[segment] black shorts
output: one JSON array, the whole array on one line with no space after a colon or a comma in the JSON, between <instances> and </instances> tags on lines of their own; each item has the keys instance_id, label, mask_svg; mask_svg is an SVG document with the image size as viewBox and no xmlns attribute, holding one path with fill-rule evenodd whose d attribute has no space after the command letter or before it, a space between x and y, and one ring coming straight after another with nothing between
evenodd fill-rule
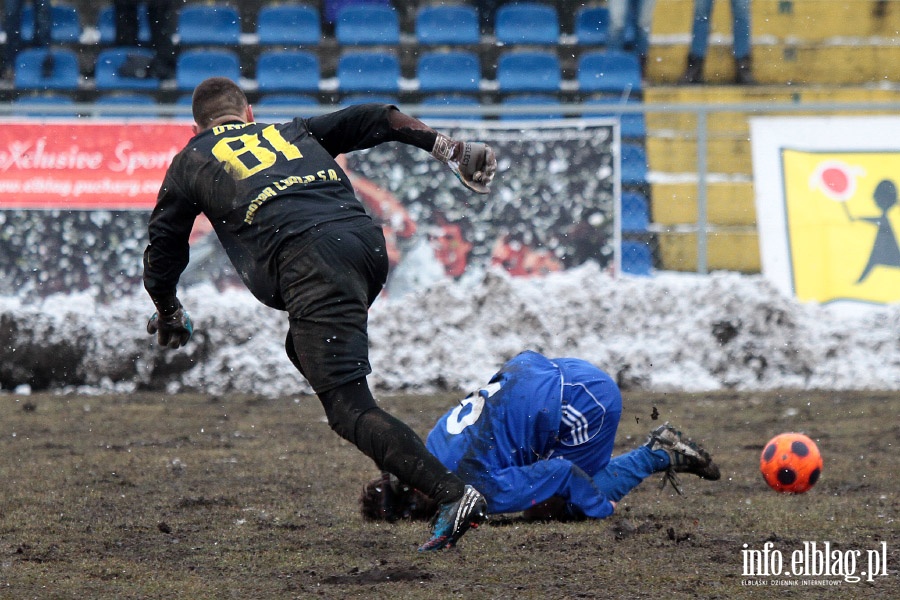
<instances>
[{"instance_id":1,"label":"black shorts","mask_svg":"<svg viewBox=\"0 0 900 600\"><path fill-rule=\"evenodd\" d=\"M327 223L302 236L282 252L279 262L279 279L290 325L286 343L288 356L318 394L369 374L367 320L369 307L383 288L389 267L385 241L381 228L367 218Z\"/></svg>"}]
</instances>

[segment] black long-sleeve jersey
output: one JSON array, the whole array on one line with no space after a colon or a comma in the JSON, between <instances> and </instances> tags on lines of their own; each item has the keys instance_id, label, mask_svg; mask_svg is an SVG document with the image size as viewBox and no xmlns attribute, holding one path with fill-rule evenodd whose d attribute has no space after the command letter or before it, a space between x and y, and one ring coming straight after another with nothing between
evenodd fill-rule
<instances>
[{"instance_id":1,"label":"black long-sleeve jersey","mask_svg":"<svg viewBox=\"0 0 900 600\"><path fill-rule=\"evenodd\" d=\"M149 244L144 253L144 284L152 299L174 298L176 285L189 260L189 235L195 219L201 212L208 217L237 272L253 294L266 305L283 310L275 263L286 242L315 226L334 221L367 216L364 207L356 197L348 177L333 158L340 154L367 148L389 141L402 141L430 150L437 134L432 130L409 125L411 120L390 105L368 104L352 106L329 114L277 124L232 122L219 125L195 135L174 158L165 176L149 224Z\"/></svg>"}]
</instances>

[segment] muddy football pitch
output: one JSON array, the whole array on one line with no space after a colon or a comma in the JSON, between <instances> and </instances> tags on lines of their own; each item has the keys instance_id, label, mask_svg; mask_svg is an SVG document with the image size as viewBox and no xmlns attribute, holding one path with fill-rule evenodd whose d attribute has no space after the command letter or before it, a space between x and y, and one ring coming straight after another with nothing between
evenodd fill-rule
<instances>
[{"instance_id":1,"label":"muddy football pitch","mask_svg":"<svg viewBox=\"0 0 900 600\"><path fill-rule=\"evenodd\" d=\"M682 475L683 497L649 478L628 496L611 519L570 523L525 521L519 514L495 516L479 529L469 532L455 549L423 556L416 549L429 535L426 522L370 523L359 517L357 501L362 484L378 474L371 462L329 430L315 397L271 398L145 393L101 396L0 394L0 599L20 599L391 598L842 598L900 599L900 419L900 393L789 392L684 394L627 393L615 454L642 444L649 430L666 419L709 448L723 473L718 483ZM786 431L804 431L817 442L825 459L823 475L811 492L801 495L781 495L767 488L758 471L760 451L771 436ZM384 396L380 404L424 434L461 394L427 396Z\"/></svg>"}]
</instances>

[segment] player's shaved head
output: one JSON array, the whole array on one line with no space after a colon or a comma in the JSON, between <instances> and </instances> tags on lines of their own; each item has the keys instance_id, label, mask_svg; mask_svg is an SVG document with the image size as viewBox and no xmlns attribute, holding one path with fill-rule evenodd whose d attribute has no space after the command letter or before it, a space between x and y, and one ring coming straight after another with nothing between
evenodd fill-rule
<instances>
[{"instance_id":1,"label":"player's shaved head","mask_svg":"<svg viewBox=\"0 0 900 600\"><path fill-rule=\"evenodd\" d=\"M209 128L218 119L229 116L243 117L248 106L248 102L244 93L236 83L225 77L212 77L203 81L195 88L192 98L192 112L194 120L201 130Z\"/></svg>"}]
</instances>

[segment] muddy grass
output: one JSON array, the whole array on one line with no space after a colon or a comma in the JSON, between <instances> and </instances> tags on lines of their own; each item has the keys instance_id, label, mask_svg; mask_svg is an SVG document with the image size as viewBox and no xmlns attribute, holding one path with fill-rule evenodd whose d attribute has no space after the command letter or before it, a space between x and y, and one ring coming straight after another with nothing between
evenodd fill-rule
<instances>
[{"instance_id":1,"label":"muddy grass","mask_svg":"<svg viewBox=\"0 0 900 600\"><path fill-rule=\"evenodd\" d=\"M264 400L250 397L167 396L156 394L93 397L0 395L0 599L257 598L624 598L900 598L900 484L900 397L896 394L791 393L787 394L627 395L616 453L640 444L653 425L652 410L704 442L722 468L722 481L708 482L685 476L683 498L649 480L632 493L610 520L576 523L526 523L516 515L498 517L464 537L456 550L421 556L415 549L428 536L426 523L375 524L363 522L357 512L357 491L377 472L369 461L328 429L315 397ZM771 434L800 429L817 439L825 457L824 475L815 489L803 496L779 495L767 489L756 470L761 449ZM856 556L855 575L867 570L869 556L887 557L879 575L853 583L840 576L745 576L742 550L761 550L770 542L769 565L780 555L785 570L805 542L828 543L833 556L846 572ZM456 397L384 397L381 403L423 434Z\"/></svg>"}]
</instances>

